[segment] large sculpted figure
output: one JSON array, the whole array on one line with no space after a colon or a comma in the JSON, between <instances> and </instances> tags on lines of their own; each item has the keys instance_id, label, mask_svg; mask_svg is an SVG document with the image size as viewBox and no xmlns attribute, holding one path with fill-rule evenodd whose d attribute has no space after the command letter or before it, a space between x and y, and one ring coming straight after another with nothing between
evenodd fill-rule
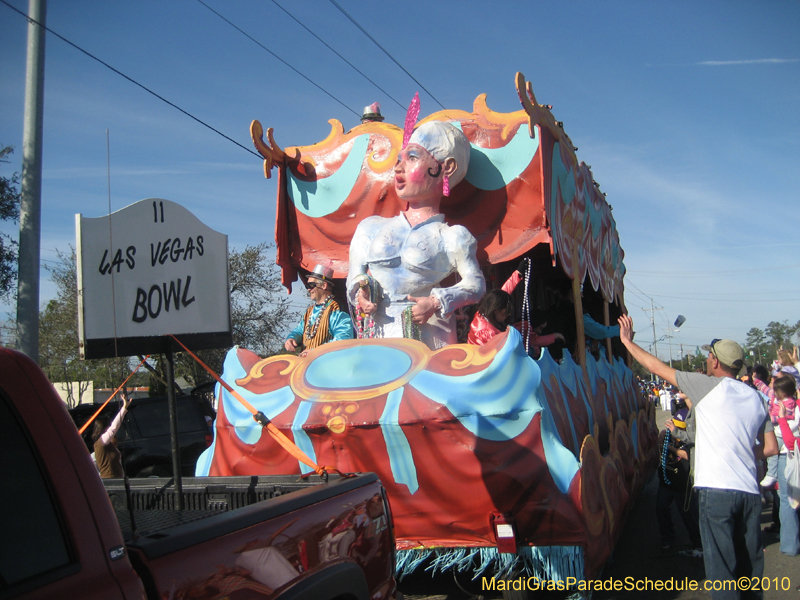
<instances>
[{"instance_id":1,"label":"large sculpted figure","mask_svg":"<svg viewBox=\"0 0 800 600\"><path fill-rule=\"evenodd\" d=\"M417 127L412 134L407 130L394 172L396 195L408 204L399 216L388 218L374 216L364 219L358 226L350 246L347 286L348 299L360 315L359 336L364 337L414 337L433 349L458 341L454 311L460 307L478 302L485 292L485 281L476 258L477 242L465 227L447 225L440 211L441 198L464 178L469 162L470 145L465 135L450 123L432 121ZM449 287L441 287L441 281L456 272L461 280Z\"/></svg>"}]
</instances>

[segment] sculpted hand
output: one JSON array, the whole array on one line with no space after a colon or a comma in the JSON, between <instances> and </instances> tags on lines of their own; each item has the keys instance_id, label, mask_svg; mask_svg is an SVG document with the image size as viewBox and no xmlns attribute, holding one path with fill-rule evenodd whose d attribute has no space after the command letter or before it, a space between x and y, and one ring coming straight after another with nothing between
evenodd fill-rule
<instances>
[{"instance_id":1,"label":"sculpted hand","mask_svg":"<svg viewBox=\"0 0 800 600\"><path fill-rule=\"evenodd\" d=\"M426 323L439 307L439 301L433 297L413 297L409 295L407 298L410 301L415 303L415 305L412 309L412 322L419 325Z\"/></svg>"},{"instance_id":2,"label":"sculpted hand","mask_svg":"<svg viewBox=\"0 0 800 600\"><path fill-rule=\"evenodd\" d=\"M620 328L620 339L623 343L632 341L633 337L633 323L631 318L627 315L621 315L618 320Z\"/></svg>"},{"instance_id":3,"label":"sculpted hand","mask_svg":"<svg viewBox=\"0 0 800 600\"><path fill-rule=\"evenodd\" d=\"M366 314L372 314L376 312L377 308L377 304L372 302L368 299L367 294L364 288L360 288L357 293L357 302L360 309Z\"/></svg>"},{"instance_id":4,"label":"sculpted hand","mask_svg":"<svg viewBox=\"0 0 800 600\"><path fill-rule=\"evenodd\" d=\"M286 350L290 352L294 352L296 351L298 346L297 341L292 338L288 338L285 342L284 346Z\"/></svg>"}]
</instances>

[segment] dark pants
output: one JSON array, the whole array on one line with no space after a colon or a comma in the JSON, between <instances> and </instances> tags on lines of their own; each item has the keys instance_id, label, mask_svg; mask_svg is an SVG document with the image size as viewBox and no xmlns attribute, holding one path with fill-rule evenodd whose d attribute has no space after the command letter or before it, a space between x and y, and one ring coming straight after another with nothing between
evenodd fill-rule
<instances>
[{"instance_id":1,"label":"dark pants","mask_svg":"<svg viewBox=\"0 0 800 600\"><path fill-rule=\"evenodd\" d=\"M706 579L712 583L727 582L743 577L761 578L763 574L764 560L760 523L761 501L760 495L733 490L697 488L699 496L700 525L703 545ZM738 592L734 588L710 592L714 600L722 600L744 598L763 598L762 592Z\"/></svg>"},{"instance_id":2,"label":"dark pants","mask_svg":"<svg viewBox=\"0 0 800 600\"><path fill-rule=\"evenodd\" d=\"M693 548L700 548L702 544L699 526L699 510L697 496L689 487L688 491L686 487L673 484L668 486L660 484L658 490L656 508L662 545L671 546L675 538L675 532L671 514L671 505L674 501L677 506L679 515L687 530ZM687 494L690 498L687 508Z\"/></svg>"}]
</instances>

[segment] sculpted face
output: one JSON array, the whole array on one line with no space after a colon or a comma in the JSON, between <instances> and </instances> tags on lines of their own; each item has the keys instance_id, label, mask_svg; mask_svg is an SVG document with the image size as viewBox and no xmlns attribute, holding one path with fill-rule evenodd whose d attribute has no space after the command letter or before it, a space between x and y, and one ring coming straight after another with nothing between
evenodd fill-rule
<instances>
[{"instance_id":1,"label":"sculpted face","mask_svg":"<svg viewBox=\"0 0 800 600\"><path fill-rule=\"evenodd\" d=\"M440 198L442 193L442 185L443 179L441 175L442 165L436 161L428 151L416 144L410 144L398 154L398 161L394 169L395 179L395 187L398 197L403 200L409 201L431 197ZM434 178L430 173L439 174Z\"/></svg>"}]
</instances>

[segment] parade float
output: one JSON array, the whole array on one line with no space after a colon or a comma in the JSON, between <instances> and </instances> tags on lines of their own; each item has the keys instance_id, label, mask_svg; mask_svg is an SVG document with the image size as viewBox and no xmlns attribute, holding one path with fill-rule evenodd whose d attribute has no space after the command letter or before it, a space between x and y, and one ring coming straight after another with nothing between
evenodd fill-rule
<instances>
[{"instance_id":1,"label":"parade float","mask_svg":"<svg viewBox=\"0 0 800 600\"><path fill-rule=\"evenodd\" d=\"M498 287L524 256L532 265L516 305L551 303L549 290L566 290L576 334L574 353L564 351L557 361L546 348L536 361L529 358L522 335L512 326L483 346L453 344L434 350L413 339L358 339L329 343L298 355L259 356L241 347L228 352L222 377L229 389L218 388L219 403L214 442L198 462L197 475L246 475L307 473L312 469L284 450L253 418L247 403L261 412L315 463L347 472L377 472L387 491L394 515L398 572L407 573L420 566L495 575L523 572L548 580L597 577L621 533L628 512L656 463L654 408L642 396L624 357L614 355L610 341L592 354L585 348L582 315L587 305L597 321L613 324L624 311L623 254L609 204L549 106L539 105L523 76L517 73L516 88L523 109L509 113L492 112L481 94L470 111L445 110L429 115L417 125L436 120L452 123L465 134L472 148L467 175L440 206L448 224L464 225L477 241L477 257L489 288ZM342 283L348 274L350 244L358 224L369 216L395 217L403 210L394 188L393 169L403 142L403 128L372 120L345 131L341 123L332 119L330 136L315 145L281 149L256 120L250 129L268 178L277 170L277 261L287 288L318 264L329 264Z\"/></svg>"}]
</instances>

